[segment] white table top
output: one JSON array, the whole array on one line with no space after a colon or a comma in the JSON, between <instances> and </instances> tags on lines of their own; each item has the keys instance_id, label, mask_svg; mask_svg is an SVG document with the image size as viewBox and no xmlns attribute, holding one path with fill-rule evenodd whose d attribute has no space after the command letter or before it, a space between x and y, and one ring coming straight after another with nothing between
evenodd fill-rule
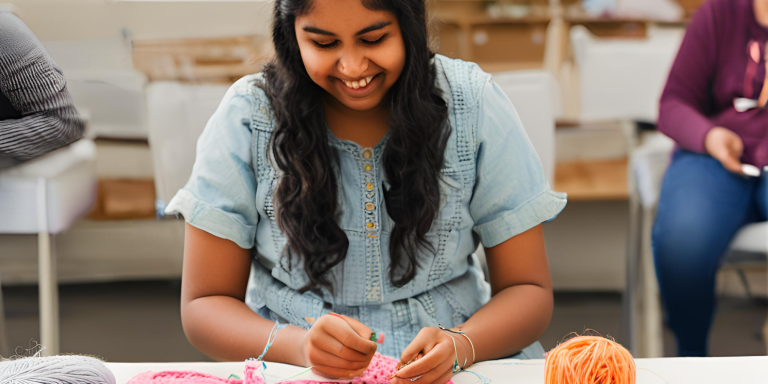
<instances>
[{"instance_id":1,"label":"white table top","mask_svg":"<svg viewBox=\"0 0 768 384\"><path fill-rule=\"evenodd\" d=\"M735 384L768 383L768 356L750 357L686 358L637 359L637 384L670 384L683 383L706 384ZM490 379L493 384L509 383L522 384L544 384L544 360L498 360L475 364L471 369ZM226 379L231 373L242 377L245 363L107 363L108 368L115 374L118 384L123 384L137 374L147 371L182 370L190 370L212 374ZM275 363L267 363L268 368L265 372L268 381L272 382L299 372L303 368ZM461 373L454 378L455 384L481 384L480 379L469 373Z\"/></svg>"}]
</instances>

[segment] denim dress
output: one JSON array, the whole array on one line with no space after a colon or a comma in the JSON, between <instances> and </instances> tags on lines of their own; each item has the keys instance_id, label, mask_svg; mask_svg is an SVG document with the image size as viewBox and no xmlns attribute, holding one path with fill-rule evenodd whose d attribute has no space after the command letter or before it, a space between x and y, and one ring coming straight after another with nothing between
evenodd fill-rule
<instances>
[{"instance_id":1,"label":"denim dress","mask_svg":"<svg viewBox=\"0 0 768 384\"><path fill-rule=\"evenodd\" d=\"M338 188L341 212L339 223L349 239L348 253L344 261L329 271L334 291L298 293L308 281L302 265L294 262L289 270L279 261L287 240L276 224L273 194L281 176L268 159L268 144L275 125L268 100L257 84L262 78L260 74L246 76L235 83L227 93L198 140L196 160L189 180L167 206L166 213L181 213L189 224L252 251L253 258L245 303L262 317L308 329L311 325L307 319L334 312L358 319L376 332L386 333L386 339L377 351L397 358L423 327L442 325L452 327L461 324L491 299L490 290L474 252L480 243L490 248L543 222L554 219L566 205L566 195L551 190L536 154L511 103L498 86L475 64L436 55L434 59L438 85L447 103L451 128L440 185L441 194L439 214L426 237L437 252L422 255L415 278L402 287L393 286L386 275L390 264L389 244L393 223L387 212L382 190L387 184L381 159L387 140L387 135L374 147L366 148L350 141L337 139L328 129L328 141L338 154L340 163ZM542 358L543 349L537 342L517 355L523 358Z\"/></svg>"}]
</instances>

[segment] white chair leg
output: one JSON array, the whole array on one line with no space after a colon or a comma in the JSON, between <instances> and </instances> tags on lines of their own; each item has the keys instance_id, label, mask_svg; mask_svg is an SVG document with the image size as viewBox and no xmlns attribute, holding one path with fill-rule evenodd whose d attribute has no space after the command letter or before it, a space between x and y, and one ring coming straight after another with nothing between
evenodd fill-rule
<instances>
[{"instance_id":1,"label":"white chair leg","mask_svg":"<svg viewBox=\"0 0 768 384\"><path fill-rule=\"evenodd\" d=\"M10 357L10 353L6 330L5 321L5 317L3 299L2 289L0 283L0 356L6 358Z\"/></svg>"},{"instance_id":2,"label":"white chair leg","mask_svg":"<svg viewBox=\"0 0 768 384\"><path fill-rule=\"evenodd\" d=\"M51 237L47 229L47 190L45 178L39 178L37 196L39 225L41 230L38 236L38 258L39 286L40 330L41 343L44 348L42 352L42 356L51 356L59 354L59 332L58 291L56 262L54 249L51 245Z\"/></svg>"},{"instance_id":3,"label":"white chair leg","mask_svg":"<svg viewBox=\"0 0 768 384\"><path fill-rule=\"evenodd\" d=\"M631 155L627 167L627 179L629 195L629 216L626 263L626 280L623 300L623 324L627 346L634 356L638 356L643 347L640 338L640 318L642 311L639 304L642 299L641 282L640 278L642 270L642 243L644 239L642 231L642 204L639 193L638 184L636 177L636 157ZM635 123L623 122L621 127L627 142L627 147L633 150L637 147L637 127Z\"/></svg>"},{"instance_id":4,"label":"white chair leg","mask_svg":"<svg viewBox=\"0 0 768 384\"><path fill-rule=\"evenodd\" d=\"M52 356L59 354L59 333L58 292L55 254L51 245L51 236L47 233L40 233L38 236L39 258L39 292L41 344L46 348L43 351L43 356Z\"/></svg>"},{"instance_id":5,"label":"white chair leg","mask_svg":"<svg viewBox=\"0 0 768 384\"><path fill-rule=\"evenodd\" d=\"M656 277L651 244L651 235L654 219L653 209L644 209L643 214L641 263L642 263L643 309L643 337L645 346L642 357L654 358L663 357L663 326L662 311L658 285Z\"/></svg>"},{"instance_id":6,"label":"white chair leg","mask_svg":"<svg viewBox=\"0 0 768 384\"><path fill-rule=\"evenodd\" d=\"M628 231L628 239L626 267L626 282L624 294L622 299L623 309L623 330L626 343L625 347L629 349L634 356L639 356L638 323L639 314L638 303L638 291L640 287L639 279L641 266L640 260L641 238L640 228L642 219L640 215L641 207L634 185L630 177L630 199Z\"/></svg>"}]
</instances>

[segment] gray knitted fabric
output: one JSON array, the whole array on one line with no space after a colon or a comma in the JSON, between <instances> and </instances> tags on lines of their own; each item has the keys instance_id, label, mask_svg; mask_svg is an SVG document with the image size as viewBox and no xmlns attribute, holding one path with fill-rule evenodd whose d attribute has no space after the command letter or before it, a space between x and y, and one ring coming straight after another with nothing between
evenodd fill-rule
<instances>
[{"instance_id":1,"label":"gray knitted fabric","mask_svg":"<svg viewBox=\"0 0 768 384\"><path fill-rule=\"evenodd\" d=\"M66 82L62 71L50 57L35 36L19 18L8 12L0 12L0 92L5 100L5 106L0 118L0 169L31 159L76 141L82 136L85 123L78 115L66 87Z\"/></svg>"}]
</instances>

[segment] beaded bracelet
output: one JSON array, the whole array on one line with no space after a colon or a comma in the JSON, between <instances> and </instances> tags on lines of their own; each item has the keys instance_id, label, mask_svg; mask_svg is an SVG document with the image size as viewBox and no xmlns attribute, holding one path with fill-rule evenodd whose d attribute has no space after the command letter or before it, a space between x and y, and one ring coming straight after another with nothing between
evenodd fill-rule
<instances>
[{"instance_id":1,"label":"beaded bracelet","mask_svg":"<svg viewBox=\"0 0 768 384\"><path fill-rule=\"evenodd\" d=\"M255 360L262 361L268 350L273 344L277 334L277 332L289 325L289 323L282 323L276 322L269 334L267 342L263 351Z\"/></svg>"}]
</instances>

